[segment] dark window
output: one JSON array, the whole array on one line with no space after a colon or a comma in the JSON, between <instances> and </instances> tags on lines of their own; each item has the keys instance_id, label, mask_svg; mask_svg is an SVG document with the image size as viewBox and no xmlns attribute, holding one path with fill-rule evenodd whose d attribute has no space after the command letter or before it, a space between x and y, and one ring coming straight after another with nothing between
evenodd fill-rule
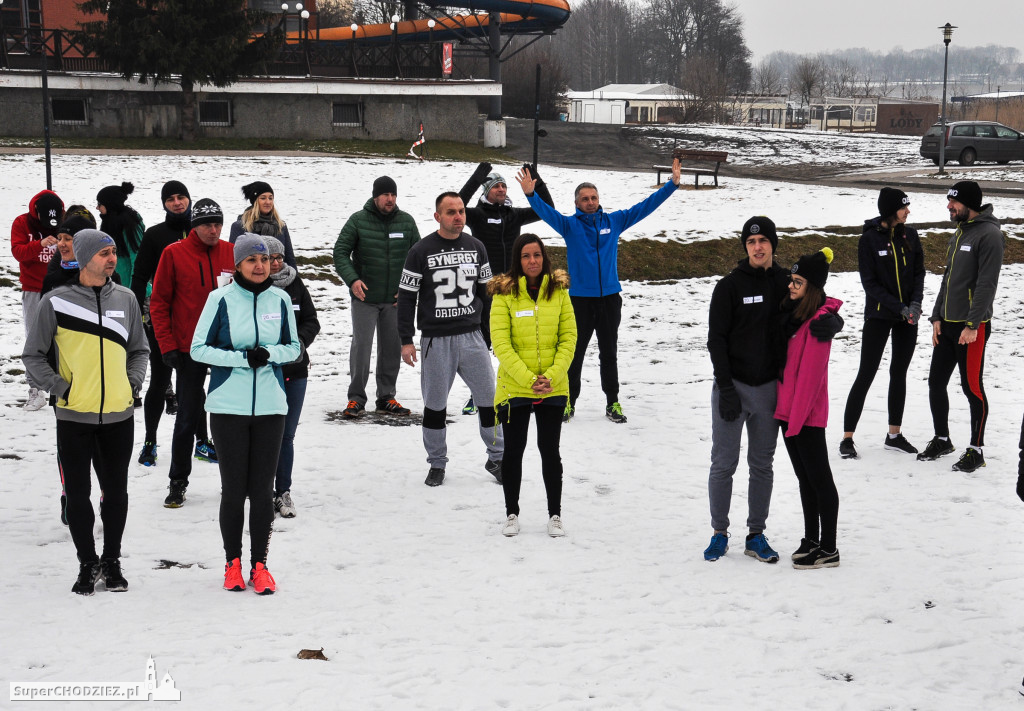
<instances>
[{"instance_id":1,"label":"dark window","mask_svg":"<svg viewBox=\"0 0 1024 711\"><path fill-rule=\"evenodd\" d=\"M334 103L332 109L332 124L336 126L363 126L363 108L361 103L357 102L349 103Z\"/></svg>"},{"instance_id":2,"label":"dark window","mask_svg":"<svg viewBox=\"0 0 1024 711\"><path fill-rule=\"evenodd\" d=\"M199 116L198 121L200 125L213 126L232 126L232 120L231 102L228 100L208 100L199 102Z\"/></svg>"},{"instance_id":3,"label":"dark window","mask_svg":"<svg viewBox=\"0 0 1024 711\"><path fill-rule=\"evenodd\" d=\"M51 101L51 116L54 124L71 125L88 125L88 120L87 103L85 99L63 99L53 98Z\"/></svg>"},{"instance_id":4,"label":"dark window","mask_svg":"<svg viewBox=\"0 0 1024 711\"><path fill-rule=\"evenodd\" d=\"M960 125L958 126L954 126L952 132L953 136L974 136L974 127L970 125Z\"/></svg>"},{"instance_id":5,"label":"dark window","mask_svg":"<svg viewBox=\"0 0 1024 711\"><path fill-rule=\"evenodd\" d=\"M991 138L995 138L995 132L993 126L983 125L975 126L975 135L978 137Z\"/></svg>"}]
</instances>

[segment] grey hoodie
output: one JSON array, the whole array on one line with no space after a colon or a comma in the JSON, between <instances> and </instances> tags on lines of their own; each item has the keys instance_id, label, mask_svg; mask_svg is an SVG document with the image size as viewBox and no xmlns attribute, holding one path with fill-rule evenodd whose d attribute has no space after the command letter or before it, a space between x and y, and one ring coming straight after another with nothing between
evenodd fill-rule
<instances>
[{"instance_id":1,"label":"grey hoodie","mask_svg":"<svg viewBox=\"0 0 1024 711\"><path fill-rule=\"evenodd\" d=\"M934 322L940 320L965 323L967 327L975 329L983 322L990 320L993 314L993 305L1005 244L1005 237L1000 228L1000 221L993 216L993 207L985 204L977 218L959 223L947 246L945 271L930 321Z\"/></svg>"}]
</instances>

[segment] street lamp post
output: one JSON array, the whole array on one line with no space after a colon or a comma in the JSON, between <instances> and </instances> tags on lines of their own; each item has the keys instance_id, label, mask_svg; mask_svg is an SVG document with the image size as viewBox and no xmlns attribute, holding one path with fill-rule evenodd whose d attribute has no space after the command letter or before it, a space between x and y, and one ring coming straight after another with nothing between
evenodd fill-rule
<instances>
[{"instance_id":1,"label":"street lamp post","mask_svg":"<svg viewBox=\"0 0 1024 711\"><path fill-rule=\"evenodd\" d=\"M355 51L356 49L356 33L358 29L358 25L356 23L352 23L350 27L352 38L350 45L350 54L352 70L352 73L354 77L358 76L356 57Z\"/></svg>"},{"instance_id":2,"label":"street lamp post","mask_svg":"<svg viewBox=\"0 0 1024 711\"><path fill-rule=\"evenodd\" d=\"M948 22L943 26L937 28L942 30L945 49L943 80L943 87L941 111L941 131L939 165L939 175L945 175L945 155L946 133L946 101L947 85L948 63L948 49L953 32L957 27L953 26Z\"/></svg>"},{"instance_id":3,"label":"street lamp post","mask_svg":"<svg viewBox=\"0 0 1024 711\"><path fill-rule=\"evenodd\" d=\"M398 52L398 24L400 20L400 16L398 14L394 14L391 19L390 29L392 30L392 43L394 70L394 75L396 79L400 77L400 62Z\"/></svg>"},{"instance_id":4,"label":"street lamp post","mask_svg":"<svg viewBox=\"0 0 1024 711\"><path fill-rule=\"evenodd\" d=\"M432 76L431 71L438 65L434 64L435 59L434 54L433 32L436 24L435 20L431 18L427 21L428 29L428 63L432 68L428 72L428 76Z\"/></svg>"},{"instance_id":5,"label":"street lamp post","mask_svg":"<svg viewBox=\"0 0 1024 711\"><path fill-rule=\"evenodd\" d=\"M309 33L308 22L310 15L308 10L303 9L300 14L300 37L303 43L303 51L306 68L306 77L311 76L311 70L309 50Z\"/></svg>"}]
</instances>

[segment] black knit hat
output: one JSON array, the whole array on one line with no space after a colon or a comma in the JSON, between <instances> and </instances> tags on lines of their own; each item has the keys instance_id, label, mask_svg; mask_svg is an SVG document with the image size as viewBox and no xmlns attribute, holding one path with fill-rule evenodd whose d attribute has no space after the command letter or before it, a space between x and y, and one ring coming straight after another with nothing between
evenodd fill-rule
<instances>
[{"instance_id":1,"label":"black knit hat","mask_svg":"<svg viewBox=\"0 0 1024 711\"><path fill-rule=\"evenodd\" d=\"M122 210L129 196L134 190L133 184L129 182L122 182L120 186L107 186L101 189L97 195L97 203L107 208L108 210L116 212Z\"/></svg>"},{"instance_id":2,"label":"black knit hat","mask_svg":"<svg viewBox=\"0 0 1024 711\"><path fill-rule=\"evenodd\" d=\"M164 184L161 190L161 202L164 203L173 195L183 195L187 197L191 200L191 197L187 188L182 182L175 180L170 180Z\"/></svg>"},{"instance_id":3,"label":"black knit hat","mask_svg":"<svg viewBox=\"0 0 1024 711\"><path fill-rule=\"evenodd\" d=\"M372 197L375 198L388 193L397 195L397 185L395 181L388 176L381 176L374 181L372 191Z\"/></svg>"},{"instance_id":4,"label":"black knit hat","mask_svg":"<svg viewBox=\"0 0 1024 711\"><path fill-rule=\"evenodd\" d=\"M956 200L970 209L976 212L981 212L983 197L982 191L977 182L971 181L960 181L953 185L947 194L947 198Z\"/></svg>"},{"instance_id":5,"label":"black knit hat","mask_svg":"<svg viewBox=\"0 0 1024 711\"><path fill-rule=\"evenodd\" d=\"M910 200L906 193L899 189L888 187L883 187L880 192L877 203L879 214L882 218L887 218L895 214L901 209L910 204Z\"/></svg>"},{"instance_id":6,"label":"black knit hat","mask_svg":"<svg viewBox=\"0 0 1024 711\"><path fill-rule=\"evenodd\" d=\"M762 216L756 216L750 218L744 223L741 235L741 245L746 251L746 240L752 235L761 234L767 237L771 242L773 254L776 250L778 245L778 239L775 223L769 218Z\"/></svg>"},{"instance_id":7,"label":"black knit hat","mask_svg":"<svg viewBox=\"0 0 1024 711\"><path fill-rule=\"evenodd\" d=\"M83 229L96 229L96 223L95 218L89 210L81 205L73 205L68 207L63 220L58 229L58 234L68 234L73 237L77 232Z\"/></svg>"},{"instance_id":8,"label":"black knit hat","mask_svg":"<svg viewBox=\"0 0 1024 711\"><path fill-rule=\"evenodd\" d=\"M824 288L829 272L829 266L833 258L833 253L830 248L826 247L812 254L801 256L791 269L791 273L798 275L820 288Z\"/></svg>"},{"instance_id":9,"label":"black knit hat","mask_svg":"<svg viewBox=\"0 0 1024 711\"><path fill-rule=\"evenodd\" d=\"M254 204L259 196L265 193L269 193L274 194L274 191L270 184L263 181L255 181L242 187L243 194L250 204Z\"/></svg>"},{"instance_id":10,"label":"black knit hat","mask_svg":"<svg viewBox=\"0 0 1024 711\"><path fill-rule=\"evenodd\" d=\"M193 228L202 224L223 224L224 220L222 210L218 203L208 198L201 198L192 207L192 217L191 224Z\"/></svg>"}]
</instances>

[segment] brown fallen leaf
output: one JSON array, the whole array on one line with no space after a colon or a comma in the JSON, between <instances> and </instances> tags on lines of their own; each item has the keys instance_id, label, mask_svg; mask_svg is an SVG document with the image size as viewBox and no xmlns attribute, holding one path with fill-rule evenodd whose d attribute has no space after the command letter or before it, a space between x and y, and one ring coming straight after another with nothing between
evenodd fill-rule
<instances>
[{"instance_id":1,"label":"brown fallen leaf","mask_svg":"<svg viewBox=\"0 0 1024 711\"><path fill-rule=\"evenodd\" d=\"M328 658L323 653L323 647L319 650L303 649L298 652L297 657L299 659L314 659L328 661Z\"/></svg>"}]
</instances>

